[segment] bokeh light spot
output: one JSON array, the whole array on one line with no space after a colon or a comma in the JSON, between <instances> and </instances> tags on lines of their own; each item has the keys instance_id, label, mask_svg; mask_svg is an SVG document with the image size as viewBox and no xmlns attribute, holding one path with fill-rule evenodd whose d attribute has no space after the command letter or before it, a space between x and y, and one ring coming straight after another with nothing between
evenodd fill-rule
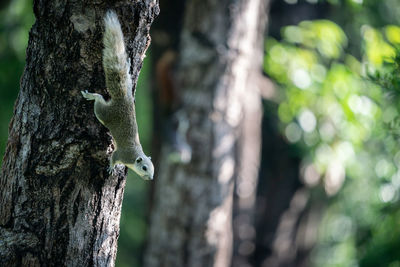
<instances>
[{"instance_id":1,"label":"bokeh light spot","mask_svg":"<svg viewBox=\"0 0 400 267\"><path fill-rule=\"evenodd\" d=\"M311 132L315 129L316 125L316 119L314 115L310 110L306 109L307 110L302 111L299 117L299 121L300 125L305 132Z\"/></svg>"}]
</instances>

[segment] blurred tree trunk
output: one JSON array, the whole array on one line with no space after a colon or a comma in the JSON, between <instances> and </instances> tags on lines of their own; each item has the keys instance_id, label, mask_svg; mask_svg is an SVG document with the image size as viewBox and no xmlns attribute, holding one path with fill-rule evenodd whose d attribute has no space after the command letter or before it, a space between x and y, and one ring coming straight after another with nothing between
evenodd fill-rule
<instances>
[{"instance_id":1,"label":"blurred tree trunk","mask_svg":"<svg viewBox=\"0 0 400 267\"><path fill-rule=\"evenodd\" d=\"M265 100L262 134L262 156L259 183L257 189L255 225L256 238L255 243L255 251L250 260L253 266L274 267L292 267L309 266L309 255L315 243L318 226L321 218L321 212L326 202L326 197L320 188L309 189L300 181L301 171L301 153L295 146L288 143L278 126L280 122L277 113L277 104L269 100ZM268 35L280 40L282 27L289 25L295 25L304 20L323 19L330 10L330 3L324 3L312 4L305 1L300 1L295 4L289 4L284 1L272 1L269 20Z\"/></svg>"},{"instance_id":2,"label":"blurred tree trunk","mask_svg":"<svg viewBox=\"0 0 400 267\"><path fill-rule=\"evenodd\" d=\"M152 42L150 55L152 63L151 74L151 83L153 103L153 127L154 131L152 143L152 160L157 167L159 164L162 143L166 144L170 144L177 131L176 127L173 126L173 114L182 107L181 97L182 89L177 87L176 78L177 55L179 54L179 46L185 2L185 0L160 0L159 5L162 12L152 26L151 31ZM171 126L169 130L174 131L169 137L166 131L166 126ZM152 183L152 193L154 190L154 183ZM152 195L149 202L153 201ZM173 55L173 58L167 55Z\"/></svg>"},{"instance_id":3,"label":"blurred tree trunk","mask_svg":"<svg viewBox=\"0 0 400 267\"><path fill-rule=\"evenodd\" d=\"M158 13L157 2L148 0L135 3L126 1L114 1L112 7L96 2L34 1L35 23L31 29L27 51L27 64L21 80L21 87L10 126L9 137L0 180L0 266L113 266L115 261L121 204L125 181L125 175L121 169L115 176L109 176L107 148L111 140L106 131L95 118L93 111L93 103L85 101L79 91L86 90L105 93L104 75L101 61L103 18L106 9L114 8L119 14L126 40L132 40L126 45L132 62L132 72L135 84L142 65L142 59L149 42L148 32L151 22Z\"/></svg>"},{"instance_id":4,"label":"blurred tree trunk","mask_svg":"<svg viewBox=\"0 0 400 267\"><path fill-rule=\"evenodd\" d=\"M259 161L261 105L258 90L250 84L258 77L253 73L260 73L262 60L262 46L266 8L265 0L229 0L219 1L211 0L201 1L193 0L186 3L184 25L182 31L176 73L177 85L182 93L183 107L188 126L187 139L192 149L192 158L190 164L174 163L170 161L164 145L162 148L151 215L149 239L145 259L145 266L229 266L231 262L232 248L232 212L234 183L237 175L256 176ZM246 144L254 148L250 158L244 158ZM244 166L247 162L250 172L244 174Z\"/></svg>"},{"instance_id":5,"label":"blurred tree trunk","mask_svg":"<svg viewBox=\"0 0 400 267\"><path fill-rule=\"evenodd\" d=\"M307 212L310 201L310 190L303 185L300 180L300 159L296 152L296 148L289 145L278 129L279 121L276 112L277 106L271 103L265 104L266 109L263 120L263 127L262 166L260 170L260 177L258 186L255 222L256 232L256 242L254 255L252 255L252 260L253 266L273 267L286 266L308 266L307 264L302 265L303 261L307 258L310 246L303 246L305 227L299 227L305 223L304 218L307 218ZM311 233L315 228L307 233ZM302 255L306 255L303 259Z\"/></svg>"},{"instance_id":6,"label":"blurred tree trunk","mask_svg":"<svg viewBox=\"0 0 400 267\"><path fill-rule=\"evenodd\" d=\"M267 33L265 29L270 16L269 11L270 1L264 1L263 10L266 12L258 19L262 20L258 34L256 43L259 44L259 48L253 51L253 64L259 68L254 68L249 81L246 86L247 104L244 104L241 130L239 142L239 158L238 167L235 184L233 211L233 233L234 241L232 263L232 267L247 267L251 266L251 259L255 251L256 231L255 227L256 195L257 191L260 167L260 155L262 143L262 130L261 125L263 114L262 106L253 104L256 98L260 98L260 93L264 94L271 90L271 83L264 75L262 67L264 56L264 41ZM253 95L248 93L253 91Z\"/></svg>"}]
</instances>

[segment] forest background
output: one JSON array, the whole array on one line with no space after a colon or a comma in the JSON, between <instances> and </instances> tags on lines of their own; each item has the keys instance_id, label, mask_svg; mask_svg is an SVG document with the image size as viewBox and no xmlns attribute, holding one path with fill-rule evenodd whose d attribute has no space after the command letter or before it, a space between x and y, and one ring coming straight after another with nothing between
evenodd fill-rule
<instances>
[{"instance_id":1,"label":"forest background","mask_svg":"<svg viewBox=\"0 0 400 267\"><path fill-rule=\"evenodd\" d=\"M400 266L400 170L400 153L398 147L400 129L399 112L400 81L399 77L400 7L397 0L275 0L270 5L268 31L265 37L264 72L272 82L265 86L264 94L263 143L257 194L258 203L254 228L255 234L254 242L237 253L254 258L248 262L291 262L295 267L306 259L314 266ZM25 54L30 28L34 22L31 2L20 0L2 1L0 16L0 154L4 153L9 123L19 88L19 82L25 63ZM143 251L146 242L151 185L130 172L125 189L116 266L141 266ZM137 110L141 139L145 151L150 151L152 142L152 71L154 67L145 59L137 91ZM264 202L274 206L270 213L261 212ZM283 244L297 248L295 255L291 255ZM152 56L151 45L147 55ZM277 182L275 177L284 177ZM274 194L271 188L278 189Z\"/></svg>"}]
</instances>

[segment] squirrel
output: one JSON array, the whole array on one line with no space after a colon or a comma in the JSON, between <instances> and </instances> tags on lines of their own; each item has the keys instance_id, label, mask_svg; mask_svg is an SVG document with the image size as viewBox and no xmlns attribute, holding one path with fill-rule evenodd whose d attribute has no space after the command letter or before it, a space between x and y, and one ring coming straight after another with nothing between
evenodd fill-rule
<instances>
[{"instance_id":1,"label":"squirrel","mask_svg":"<svg viewBox=\"0 0 400 267\"><path fill-rule=\"evenodd\" d=\"M110 165L111 171L116 164L123 164L134 171L145 180L152 180L154 173L154 167L150 157L147 157L144 153L139 139L137 121L136 123L135 102L132 92L132 80L129 72L130 66L125 47L122 30L117 16L114 11L108 10L104 18L105 30L103 37L103 60L102 60L106 81L106 86L111 98L107 101L99 94L86 91L81 92L84 98L95 101L94 106L94 112L97 118L103 125L109 129L114 140L115 148L111 156Z\"/></svg>"}]
</instances>

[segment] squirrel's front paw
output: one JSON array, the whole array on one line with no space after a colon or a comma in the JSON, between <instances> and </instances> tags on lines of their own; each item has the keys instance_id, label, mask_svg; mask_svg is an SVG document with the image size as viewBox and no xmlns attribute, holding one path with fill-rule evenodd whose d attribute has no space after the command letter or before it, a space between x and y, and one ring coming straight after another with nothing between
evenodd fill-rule
<instances>
[{"instance_id":1,"label":"squirrel's front paw","mask_svg":"<svg viewBox=\"0 0 400 267\"><path fill-rule=\"evenodd\" d=\"M111 175L113 175L115 170L115 168L114 167L110 165L107 170L109 171L107 172Z\"/></svg>"},{"instance_id":2,"label":"squirrel's front paw","mask_svg":"<svg viewBox=\"0 0 400 267\"><path fill-rule=\"evenodd\" d=\"M89 93L86 89L85 91L81 91L82 96L86 99L89 100L94 100L94 97L92 93Z\"/></svg>"}]
</instances>

